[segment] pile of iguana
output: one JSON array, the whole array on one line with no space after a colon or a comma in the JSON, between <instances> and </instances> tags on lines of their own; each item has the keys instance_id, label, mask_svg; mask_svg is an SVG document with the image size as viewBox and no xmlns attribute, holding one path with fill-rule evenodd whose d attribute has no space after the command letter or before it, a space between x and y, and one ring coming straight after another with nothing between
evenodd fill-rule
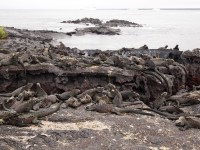
<instances>
[{"instance_id":1,"label":"pile of iguana","mask_svg":"<svg viewBox=\"0 0 200 150\"><path fill-rule=\"evenodd\" d=\"M63 102L64 101L59 101L58 99L54 100L51 95L47 95L47 94L41 87L39 83L29 83L19 88L10 93L1 94L1 104L3 109L0 113L1 124L6 124L20 126L26 126L31 124L38 123L37 119L47 116L59 110L60 106ZM42 106L41 105L46 102L47 101L51 104L49 105L44 106L44 108L40 108L39 110L34 111L36 105ZM55 106L56 104L56 107L51 108L50 106L53 102Z\"/></svg>"},{"instance_id":2,"label":"pile of iguana","mask_svg":"<svg viewBox=\"0 0 200 150\"><path fill-rule=\"evenodd\" d=\"M154 116L156 112L158 114L169 119L176 120L180 119L180 117L185 117L185 122L189 120L188 117L194 116L199 117L198 113L194 114L188 113L181 108L187 105L199 104L199 91L187 92L181 93L181 90L186 90L186 79L188 73L184 65L178 63L171 59L156 58L148 55L135 56L128 52L120 51L116 52L108 51L104 52L100 51L88 52L90 51L80 51L77 49L69 49L65 47L67 51L61 51L50 45L50 48L38 49L36 48L32 51L26 49L24 52L16 52L3 54L0 58L0 68L6 68L6 73L2 71L0 73L1 77L5 80L9 80L12 78L9 74L9 66L16 66L20 71L21 67L24 74L30 73L29 66L43 66L47 65L47 72L54 73L55 77L56 87L60 87L60 93L52 92L49 96L41 86L40 83L29 83L17 89L10 93L0 94L0 118L2 124L8 124L22 126L38 122L35 120L51 114L59 110L60 106L76 108L84 104L93 103L85 110L93 110L99 112L120 114L127 113ZM65 73L72 72L83 75L87 74L89 76L94 74L103 75L107 77L109 81L105 81L104 85L100 83L95 85L92 85L87 77L80 83L70 80L70 76L64 76ZM77 85L74 89L66 87L72 82ZM118 77L122 74L124 75L129 74L127 79L122 79L126 76ZM139 105L141 107L135 108L130 107L133 105ZM50 66L53 66L56 71L52 71ZM111 82L110 78L115 78ZM115 76L113 76L113 72L115 72ZM101 74L97 71L102 71ZM180 92L175 95L177 91Z\"/></svg>"},{"instance_id":3,"label":"pile of iguana","mask_svg":"<svg viewBox=\"0 0 200 150\"><path fill-rule=\"evenodd\" d=\"M130 53L130 55L124 55L121 51L115 52L110 51L106 52L100 51L89 52L85 51L81 52L80 50L67 48L66 51L62 50L61 48L50 45L50 48L38 49L36 48L32 50L27 49L23 51L4 54L3 57L0 57L0 68L6 68L13 65L19 67L23 67L24 73L23 79L25 78L30 66L36 66L40 67L44 66L45 68L52 67L56 70L60 70L62 72L82 69L88 70L92 73L95 68L101 70L102 68L108 71L103 74L108 76L112 74L112 70L111 72L109 68L116 69L117 74L120 69L123 74L123 70L132 71L137 74L142 74L148 82L147 78L151 78L157 84L163 88L161 92L167 91L169 98L173 93L173 89L174 81L176 81L176 85L185 85L186 80L187 72L184 66L170 59L154 58L148 55L141 55L141 57L135 56ZM146 91L143 99L147 99L145 100L148 101L154 97L149 89L149 85L146 81L144 89ZM0 74L3 78L7 80L12 80L8 72L6 73L2 71ZM67 85L68 80L64 81L57 81L63 85ZM59 76L61 74L56 72L55 74ZM10 71L7 68L6 71Z\"/></svg>"},{"instance_id":4,"label":"pile of iguana","mask_svg":"<svg viewBox=\"0 0 200 150\"><path fill-rule=\"evenodd\" d=\"M62 104L74 108L90 103L90 105L86 106L86 111L96 111L102 113L113 113L118 115L126 113L127 114L137 114L150 116L154 117L155 113L172 120L176 120L176 126L182 127L181 130L184 130L190 128L199 128L199 122L198 120L199 114L192 114L186 113L179 107L188 104L199 104L199 91L195 91L169 97L167 92L163 92L160 96L155 99L149 107L142 102L138 93L131 91L120 91L116 85L110 83L104 87L98 87L83 91L76 89L58 94L48 95L43 89L39 83L29 83L9 93L0 94L1 98L1 103L2 109L0 112L0 123L5 124L19 126L25 126L39 123L38 119L39 119L57 112ZM133 105L137 105L140 104L140 107L134 108L130 107ZM174 104L168 102L176 102Z\"/></svg>"}]
</instances>

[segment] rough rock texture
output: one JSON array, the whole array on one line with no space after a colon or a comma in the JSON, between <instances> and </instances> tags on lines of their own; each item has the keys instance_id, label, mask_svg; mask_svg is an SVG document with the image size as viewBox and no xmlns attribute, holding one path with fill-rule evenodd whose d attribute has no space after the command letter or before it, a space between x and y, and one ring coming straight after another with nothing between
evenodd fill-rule
<instances>
[{"instance_id":1,"label":"rough rock texture","mask_svg":"<svg viewBox=\"0 0 200 150\"><path fill-rule=\"evenodd\" d=\"M98 26L102 25L110 27L141 27L143 26L137 23L132 22L124 20L114 19L107 21L105 23L98 19L94 18L83 18L81 19L74 20L64 21L60 22L63 23L69 23L80 24L84 24L88 25L89 23L94 25Z\"/></svg>"},{"instance_id":2,"label":"rough rock texture","mask_svg":"<svg viewBox=\"0 0 200 150\"><path fill-rule=\"evenodd\" d=\"M0 41L0 50L6 51L4 50L12 51L16 51L20 52L21 51L25 51L28 49L40 49L46 47L48 47L50 42L55 38L59 36L59 37L66 36L64 33L60 33L52 31L43 31L45 30L37 31L31 31L23 29L17 29L10 27L5 27L5 29L8 34L8 39ZM5 51L4 53L6 53Z\"/></svg>"},{"instance_id":3,"label":"rough rock texture","mask_svg":"<svg viewBox=\"0 0 200 150\"><path fill-rule=\"evenodd\" d=\"M108 21L103 25L107 26L112 27L142 27L142 25L132 22L124 20L112 19L114 20L110 20Z\"/></svg>"},{"instance_id":4,"label":"rough rock texture","mask_svg":"<svg viewBox=\"0 0 200 150\"><path fill-rule=\"evenodd\" d=\"M120 29L115 29L108 27L104 26L100 26L99 27L95 27L81 28L74 29L76 30L73 32L69 32L66 34L71 35L75 35L73 34L78 35L90 34L93 33L91 34L106 35L119 35L120 33Z\"/></svg>"},{"instance_id":5,"label":"rough rock texture","mask_svg":"<svg viewBox=\"0 0 200 150\"><path fill-rule=\"evenodd\" d=\"M96 25L102 25L102 21L98 19L94 18L86 18L88 17L80 19L75 20L63 21L60 23L68 23L81 24L79 23L86 24L90 24L88 23Z\"/></svg>"},{"instance_id":6,"label":"rough rock texture","mask_svg":"<svg viewBox=\"0 0 200 150\"><path fill-rule=\"evenodd\" d=\"M80 24L84 24L88 25L91 24L95 25L95 27L91 27L85 28L76 29L75 31L66 33L66 34L70 36L75 35L82 35L90 33L104 35L119 35L120 33L120 29L115 29L111 27L142 27L142 25L132 22L124 20L121 20L115 19L105 22L105 23L98 19L92 18L83 18L81 19L67 21L63 21L60 23L69 23Z\"/></svg>"}]
</instances>

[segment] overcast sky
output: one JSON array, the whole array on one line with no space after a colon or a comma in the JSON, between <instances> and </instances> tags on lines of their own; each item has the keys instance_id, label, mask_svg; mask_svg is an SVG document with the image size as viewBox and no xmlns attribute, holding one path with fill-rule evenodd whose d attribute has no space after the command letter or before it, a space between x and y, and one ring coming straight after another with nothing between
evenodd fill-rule
<instances>
[{"instance_id":1,"label":"overcast sky","mask_svg":"<svg viewBox=\"0 0 200 150\"><path fill-rule=\"evenodd\" d=\"M71 9L90 8L94 8L92 7L101 8L200 8L200 0L1 0L0 7L0 9L14 9L12 8L19 9Z\"/></svg>"}]
</instances>

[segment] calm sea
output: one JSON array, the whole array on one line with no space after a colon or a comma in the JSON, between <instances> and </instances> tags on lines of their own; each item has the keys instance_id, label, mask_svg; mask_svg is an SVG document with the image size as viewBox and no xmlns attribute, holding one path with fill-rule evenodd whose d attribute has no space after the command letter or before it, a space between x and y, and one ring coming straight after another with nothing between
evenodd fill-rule
<instances>
[{"instance_id":1,"label":"calm sea","mask_svg":"<svg viewBox=\"0 0 200 150\"><path fill-rule=\"evenodd\" d=\"M169 45L169 47L173 47L177 44L179 44L181 50L185 50L200 47L200 10L159 10L154 10L0 10L0 25L13 27L25 29L30 29L39 30L43 29L48 30L52 30L65 32L68 31L72 31L76 28L87 27L83 25L65 24L59 23L64 20L70 20L77 19L85 17L89 17L98 18L104 21L111 19L122 19L131 21L145 25L141 28L121 28L121 35L112 36L96 35L75 36L58 39L67 45L66 46L72 47L76 47L82 49L118 49L124 47L134 47L136 48L146 44L151 48L157 48L162 46Z\"/></svg>"}]
</instances>

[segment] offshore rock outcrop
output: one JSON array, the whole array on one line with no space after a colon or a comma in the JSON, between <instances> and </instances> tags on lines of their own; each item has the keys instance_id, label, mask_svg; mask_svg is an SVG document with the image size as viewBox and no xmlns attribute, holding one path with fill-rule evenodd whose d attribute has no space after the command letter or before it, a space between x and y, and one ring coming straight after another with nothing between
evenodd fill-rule
<instances>
[{"instance_id":1,"label":"offshore rock outcrop","mask_svg":"<svg viewBox=\"0 0 200 150\"><path fill-rule=\"evenodd\" d=\"M80 24L84 24L88 25L91 24L95 25L95 27L79 28L75 29L75 31L66 33L66 34L70 36L75 35L79 35L90 34L107 35L120 35L120 29L116 29L112 27L142 27L142 25L132 22L124 20L121 20L115 19L105 22L105 23L103 22L98 19L90 18L84 18L80 19L67 21L63 21L60 23L69 23Z\"/></svg>"},{"instance_id":2,"label":"offshore rock outcrop","mask_svg":"<svg viewBox=\"0 0 200 150\"><path fill-rule=\"evenodd\" d=\"M109 27L103 26L97 26L99 27L95 27L81 28L74 29L76 30L73 32L68 32L67 35L81 35L90 34L105 35L119 35L120 33L120 29L114 29Z\"/></svg>"},{"instance_id":3,"label":"offshore rock outcrop","mask_svg":"<svg viewBox=\"0 0 200 150\"><path fill-rule=\"evenodd\" d=\"M113 27L142 27L142 25L132 22L124 20L112 19L114 20L105 21L107 22L103 24L106 26Z\"/></svg>"},{"instance_id":4,"label":"offshore rock outcrop","mask_svg":"<svg viewBox=\"0 0 200 150\"><path fill-rule=\"evenodd\" d=\"M82 24L87 24L85 25L89 24L98 25L102 25L102 21L100 19L92 18L86 18L88 17L80 19L75 20L63 21L60 23L67 23Z\"/></svg>"},{"instance_id":5,"label":"offshore rock outcrop","mask_svg":"<svg viewBox=\"0 0 200 150\"><path fill-rule=\"evenodd\" d=\"M64 21L60 22L63 23L69 23L80 24L84 24L88 25L91 24L96 26L100 26L104 25L102 26L115 27L142 27L142 25L137 23L132 22L124 20L114 19L104 22L99 19L93 18L84 18L80 19L74 20Z\"/></svg>"}]
</instances>

